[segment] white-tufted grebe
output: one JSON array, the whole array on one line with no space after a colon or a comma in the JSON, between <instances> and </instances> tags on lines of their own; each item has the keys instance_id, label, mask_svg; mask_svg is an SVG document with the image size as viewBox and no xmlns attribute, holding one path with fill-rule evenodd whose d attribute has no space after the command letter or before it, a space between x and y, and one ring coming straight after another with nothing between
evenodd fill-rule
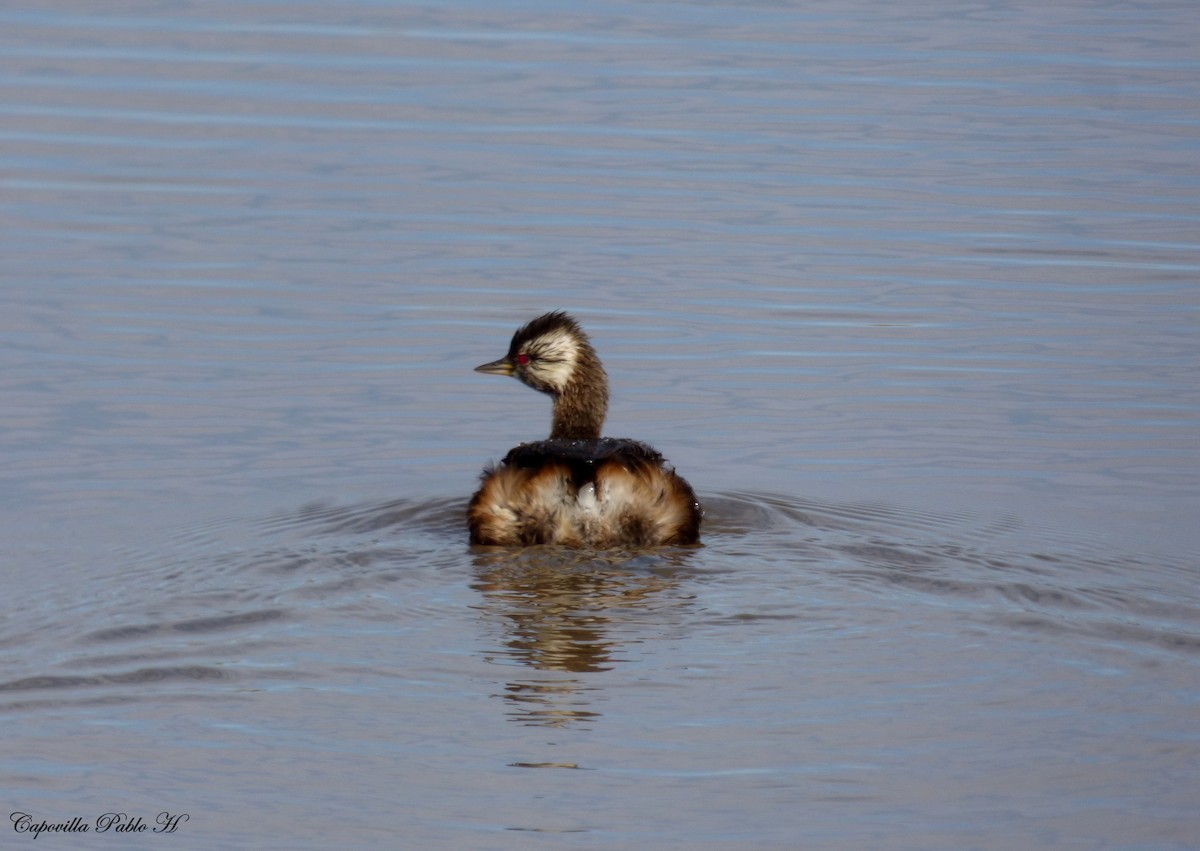
<instances>
[{"instance_id":1,"label":"white-tufted grebe","mask_svg":"<svg viewBox=\"0 0 1200 851\"><path fill-rule=\"evenodd\" d=\"M702 510L690 485L666 463L660 453L644 443L627 439L600 438L608 403L608 378L589 340L574 319L562 312L550 312L533 320L515 332L506 357L477 367L477 372L513 376L554 399L550 439L516 446L498 466L486 468L468 510L469 539L475 544L515 546L546 544L599 548L693 544L698 542Z\"/></svg>"}]
</instances>

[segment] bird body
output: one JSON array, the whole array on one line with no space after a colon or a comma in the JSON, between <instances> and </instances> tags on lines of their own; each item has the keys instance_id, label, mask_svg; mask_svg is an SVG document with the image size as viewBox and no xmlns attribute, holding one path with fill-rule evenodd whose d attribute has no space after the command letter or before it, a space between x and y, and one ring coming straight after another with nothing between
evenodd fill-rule
<instances>
[{"instance_id":1,"label":"bird body","mask_svg":"<svg viewBox=\"0 0 1200 851\"><path fill-rule=\"evenodd\" d=\"M601 548L697 543L702 511L693 491L654 448L635 440L600 437L608 403L608 383L602 364L577 322L563 312L541 315L517 331L505 358L477 367L477 371L512 376L554 398L550 439L522 444L511 450L499 465L484 470L481 486L467 507L471 543L515 546L543 544Z\"/></svg>"}]
</instances>

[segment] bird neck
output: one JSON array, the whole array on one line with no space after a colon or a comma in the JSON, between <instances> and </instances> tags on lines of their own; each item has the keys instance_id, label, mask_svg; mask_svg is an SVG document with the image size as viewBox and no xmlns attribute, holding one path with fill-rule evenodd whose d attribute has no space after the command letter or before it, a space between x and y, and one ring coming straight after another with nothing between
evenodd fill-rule
<instances>
[{"instance_id":1,"label":"bird neck","mask_svg":"<svg viewBox=\"0 0 1200 851\"><path fill-rule=\"evenodd\" d=\"M571 380L555 397L550 439L596 439L600 438L607 410L608 398L608 386L606 372L595 357L581 359L576 366L576 371Z\"/></svg>"}]
</instances>

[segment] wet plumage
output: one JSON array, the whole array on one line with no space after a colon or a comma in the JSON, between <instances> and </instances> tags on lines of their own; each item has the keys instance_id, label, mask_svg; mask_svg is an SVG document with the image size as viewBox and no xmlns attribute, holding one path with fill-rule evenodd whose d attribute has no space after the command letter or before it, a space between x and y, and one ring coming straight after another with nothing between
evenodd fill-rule
<instances>
[{"instance_id":1,"label":"wet plumage","mask_svg":"<svg viewBox=\"0 0 1200 851\"><path fill-rule=\"evenodd\" d=\"M649 445L628 439L600 438L608 403L607 375L587 336L569 315L558 311L538 317L516 332L505 357L476 368L480 372L513 376L554 399L550 439L520 445L510 451L499 465L487 468L467 511L471 543L514 546L544 544L602 548L697 543L702 511L690 486Z\"/></svg>"}]
</instances>

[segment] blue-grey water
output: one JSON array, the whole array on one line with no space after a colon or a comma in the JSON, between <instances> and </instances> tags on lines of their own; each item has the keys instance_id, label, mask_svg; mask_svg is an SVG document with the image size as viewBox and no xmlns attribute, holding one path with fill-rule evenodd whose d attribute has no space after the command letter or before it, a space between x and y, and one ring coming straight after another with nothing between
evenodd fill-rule
<instances>
[{"instance_id":1,"label":"blue-grey water","mask_svg":"<svg viewBox=\"0 0 1200 851\"><path fill-rule=\"evenodd\" d=\"M1200 80L1200 18L1191 2L993 3L463 2L117 2L0 7L0 576L0 780L4 845L75 849L113 843L184 848L1195 849L1200 841ZM652 552L485 551L468 548L462 513L482 465L548 430L549 401L514 382L471 372L502 353L515 326L560 307L579 317L605 360L614 388L607 433L653 442L695 486L706 506L703 548Z\"/></svg>"}]
</instances>

